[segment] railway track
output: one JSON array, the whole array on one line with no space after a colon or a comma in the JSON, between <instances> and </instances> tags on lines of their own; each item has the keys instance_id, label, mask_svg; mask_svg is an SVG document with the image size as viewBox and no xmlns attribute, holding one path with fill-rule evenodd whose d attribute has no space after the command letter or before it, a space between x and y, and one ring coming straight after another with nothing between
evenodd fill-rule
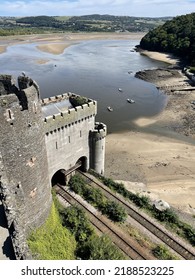
<instances>
[{"instance_id":1,"label":"railway track","mask_svg":"<svg viewBox=\"0 0 195 280\"><path fill-rule=\"evenodd\" d=\"M84 210L93 226L103 233L109 235L109 236L114 244L121 249L121 251L131 259L134 260L145 260L154 259L144 251L143 248L130 239L130 237L123 233L121 233L121 230L108 219L102 215L100 214L94 214L93 211L88 208L84 202L77 198L77 195L74 194L70 191L66 189L62 186L58 184L58 185L53 186L57 194L62 198L72 205L76 204L77 205Z\"/></svg>"},{"instance_id":2,"label":"railway track","mask_svg":"<svg viewBox=\"0 0 195 280\"><path fill-rule=\"evenodd\" d=\"M184 259L189 260L195 260L195 250L186 244L185 244L183 240L180 239L171 233L169 232L163 227L156 223L144 213L139 213L135 206L134 206L129 203L123 198L118 194L118 196L114 193L107 187L101 183L95 178L94 178L90 175L77 170L77 171L81 176L85 178L86 182L87 183L92 186L101 189L101 190L107 198L111 199L121 204L126 210L129 216L132 218L157 237Z\"/></svg>"}]
</instances>

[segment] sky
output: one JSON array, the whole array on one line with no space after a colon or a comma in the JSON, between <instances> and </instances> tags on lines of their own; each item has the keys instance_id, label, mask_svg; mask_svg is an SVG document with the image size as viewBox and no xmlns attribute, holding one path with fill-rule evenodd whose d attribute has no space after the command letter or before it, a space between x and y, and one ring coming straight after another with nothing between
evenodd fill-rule
<instances>
[{"instance_id":1,"label":"sky","mask_svg":"<svg viewBox=\"0 0 195 280\"><path fill-rule=\"evenodd\" d=\"M95 14L105 14L125 16L152 17L174 16L187 14L195 12L195 0L15 0L0 0L0 16L35 16L39 15L58 16L73 16Z\"/></svg>"}]
</instances>

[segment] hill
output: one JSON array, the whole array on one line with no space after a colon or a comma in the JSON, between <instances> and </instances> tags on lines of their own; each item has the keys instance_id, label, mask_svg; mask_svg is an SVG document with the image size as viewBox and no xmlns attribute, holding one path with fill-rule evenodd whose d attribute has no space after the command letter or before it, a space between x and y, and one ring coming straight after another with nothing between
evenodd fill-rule
<instances>
[{"instance_id":1,"label":"hill","mask_svg":"<svg viewBox=\"0 0 195 280\"><path fill-rule=\"evenodd\" d=\"M180 57L184 60L191 65L195 65L195 13L191 13L186 15L178 16L168 21L161 26L159 26L152 30L147 33L142 39L140 43L140 47L147 50L154 51L166 52L171 53Z\"/></svg>"},{"instance_id":2,"label":"hill","mask_svg":"<svg viewBox=\"0 0 195 280\"><path fill-rule=\"evenodd\" d=\"M171 18L150 18L123 16L104 15L94 14L95 15L74 16L70 17L66 16L45 16L25 17L21 18L7 17L0 17L0 36L12 35L17 34L26 34L50 32L67 32L65 31L74 32L138 32L146 32L164 23Z\"/></svg>"}]
</instances>

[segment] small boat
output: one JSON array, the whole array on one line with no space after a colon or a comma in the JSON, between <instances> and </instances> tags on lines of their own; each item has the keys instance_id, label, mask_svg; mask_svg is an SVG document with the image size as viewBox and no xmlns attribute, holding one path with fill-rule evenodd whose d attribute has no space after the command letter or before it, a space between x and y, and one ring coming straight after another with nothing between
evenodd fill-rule
<instances>
[{"instance_id":1,"label":"small boat","mask_svg":"<svg viewBox=\"0 0 195 280\"><path fill-rule=\"evenodd\" d=\"M133 104L131 103L135 103L136 102L132 99L127 99L127 102Z\"/></svg>"},{"instance_id":2,"label":"small boat","mask_svg":"<svg viewBox=\"0 0 195 280\"><path fill-rule=\"evenodd\" d=\"M120 92L122 92L124 91L120 88L118 88L119 93Z\"/></svg>"},{"instance_id":3,"label":"small boat","mask_svg":"<svg viewBox=\"0 0 195 280\"><path fill-rule=\"evenodd\" d=\"M108 111L112 112L113 111L113 107L112 109L109 105L107 108Z\"/></svg>"}]
</instances>

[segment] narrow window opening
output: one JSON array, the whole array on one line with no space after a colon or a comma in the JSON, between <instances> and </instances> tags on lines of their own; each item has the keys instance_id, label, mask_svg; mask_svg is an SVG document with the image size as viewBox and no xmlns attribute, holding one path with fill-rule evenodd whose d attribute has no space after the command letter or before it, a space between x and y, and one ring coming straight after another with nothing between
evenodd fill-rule
<instances>
[{"instance_id":1,"label":"narrow window opening","mask_svg":"<svg viewBox=\"0 0 195 280\"><path fill-rule=\"evenodd\" d=\"M82 137L82 131L80 129L80 137Z\"/></svg>"},{"instance_id":2,"label":"narrow window opening","mask_svg":"<svg viewBox=\"0 0 195 280\"><path fill-rule=\"evenodd\" d=\"M10 121L12 118L11 110L9 110L8 108L8 114Z\"/></svg>"},{"instance_id":3,"label":"narrow window opening","mask_svg":"<svg viewBox=\"0 0 195 280\"><path fill-rule=\"evenodd\" d=\"M58 144L56 140L56 149L58 149Z\"/></svg>"},{"instance_id":4,"label":"narrow window opening","mask_svg":"<svg viewBox=\"0 0 195 280\"><path fill-rule=\"evenodd\" d=\"M37 111L37 107L35 101L33 105L34 112L36 115Z\"/></svg>"},{"instance_id":5,"label":"narrow window opening","mask_svg":"<svg viewBox=\"0 0 195 280\"><path fill-rule=\"evenodd\" d=\"M68 136L68 140L70 144L71 141L70 136Z\"/></svg>"}]
</instances>

